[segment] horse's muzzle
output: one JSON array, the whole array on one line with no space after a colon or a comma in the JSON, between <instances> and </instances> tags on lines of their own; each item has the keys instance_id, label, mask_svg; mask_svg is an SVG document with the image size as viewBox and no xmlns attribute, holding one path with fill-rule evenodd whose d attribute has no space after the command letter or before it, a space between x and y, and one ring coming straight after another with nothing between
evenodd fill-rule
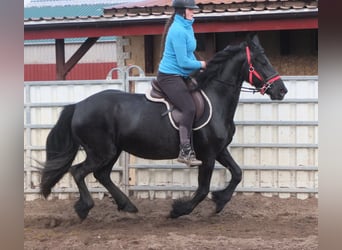
<instances>
[{"instance_id":1,"label":"horse's muzzle","mask_svg":"<svg viewBox=\"0 0 342 250\"><path fill-rule=\"evenodd\" d=\"M271 86L266 93L270 95L271 100L283 100L288 91L284 84L282 80L277 80L279 81L274 82Z\"/></svg>"},{"instance_id":2,"label":"horse's muzzle","mask_svg":"<svg viewBox=\"0 0 342 250\"><path fill-rule=\"evenodd\" d=\"M283 100L287 92L287 89L285 88L281 88L283 89L280 89L279 93L275 94L277 95L273 95L269 96L271 97L271 100Z\"/></svg>"}]
</instances>

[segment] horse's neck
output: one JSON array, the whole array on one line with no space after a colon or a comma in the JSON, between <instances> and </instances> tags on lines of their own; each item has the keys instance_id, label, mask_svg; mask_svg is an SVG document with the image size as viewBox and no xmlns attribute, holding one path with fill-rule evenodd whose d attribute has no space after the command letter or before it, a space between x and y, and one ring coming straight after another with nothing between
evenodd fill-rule
<instances>
[{"instance_id":1,"label":"horse's neck","mask_svg":"<svg viewBox=\"0 0 342 250\"><path fill-rule=\"evenodd\" d=\"M218 107L212 107L225 114L224 116L228 122L232 121L238 104L242 85L243 81L242 73L242 69L244 61L242 60L235 61L234 64L232 59L225 68L224 72L211 80L211 83L206 86L205 92L214 97L215 101L214 101L213 105Z\"/></svg>"}]
</instances>

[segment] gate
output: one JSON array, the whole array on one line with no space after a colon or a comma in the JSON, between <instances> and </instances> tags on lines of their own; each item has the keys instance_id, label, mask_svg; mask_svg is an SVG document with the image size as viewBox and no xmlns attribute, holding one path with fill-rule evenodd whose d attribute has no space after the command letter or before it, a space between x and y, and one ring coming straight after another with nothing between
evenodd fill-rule
<instances>
[{"instance_id":1,"label":"gate","mask_svg":"<svg viewBox=\"0 0 342 250\"><path fill-rule=\"evenodd\" d=\"M229 148L233 156L243 170L243 179L236 191L241 192L258 192L267 195L277 194L282 197L288 197L294 194L299 198L305 198L313 194L318 195L318 169L317 164L318 142L318 76L284 76L283 79L289 91L285 99L279 102L271 101L268 97L246 93L241 93L239 105L235 117L235 121L237 128L233 141ZM40 178L38 161L44 162L45 157L45 141L48 133L57 119L63 105L76 102L98 91L111 88L118 89L128 92L143 93L149 88L151 79L156 77L147 77L140 67L134 65L124 68L116 68L109 71L106 80L77 81L25 82L24 109L25 122L24 129L24 193L27 200L39 198L39 188ZM111 179L127 194L142 198L177 198L190 195L197 189L197 169L188 167L173 160L151 161L123 153L113 168ZM78 190L71 176L67 173L54 188L52 197L56 196L61 199L77 194ZM228 184L230 179L230 173L218 163L213 173L211 190L219 189ZM91 174L86 178L89 189L93 196L101 198L107 192L95 179ZM81 150L74 161L81 161L85 155ZM119 79L112 79L112 71L118 71Z\"/></svg>"}]
</instances>

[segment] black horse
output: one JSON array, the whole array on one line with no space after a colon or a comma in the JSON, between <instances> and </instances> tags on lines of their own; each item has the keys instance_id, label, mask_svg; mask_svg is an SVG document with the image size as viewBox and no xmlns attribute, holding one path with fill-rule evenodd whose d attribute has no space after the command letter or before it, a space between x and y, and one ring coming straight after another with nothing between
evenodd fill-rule
<instances>
[{"instance_id":1,"label":"black horse","mask_svg":"<svg viewBox=\"0 0 342 250\"><path fill-rule=\"evenodd\" d=\"M95 94L78 103L65 106L57 122L49 134L46 143L46 161L42 170L41 193L46 197L50 194L53 186L69 171L72 175L79 189L80 197L74 207L79 217L85 219L94 203L85 183L84 178L92 172L97 180L107 189L115 201L119 210L130 212L138 212L137 208L130 200L110 179L110 173L121 152L125 151L142 158L153 159L177 159L179 147L179 138L177 130L173 127L165 116L160 115L165 112L164 104L149 102L143 94L134 94L113 90L106 90ZM231 198L242 177L242 171L226 148L232 141L235 130L233 118L236 110L243 81L247 81L254 86L255 90L269 95L272 100L282 100L287 92L285 85L267 58L256 34L254 34L239 45L232 45L217 53L209 62L207 68L196 76L199 88L204 91L211 101L213 110L210 122L201 129L194 131L193 139L194 147L198 157L203 163L198 169L198 187L192 198L175 200L169 217L174 218L191 213L196 206L208 195L211 178L216 160L231 172L231 180L228 186L223 189L212 193L212 198L216 205L216 213L220 212ZM81 146L86 154L86 160L76 165L71 164Z\"/></svg>"}]
</instances>

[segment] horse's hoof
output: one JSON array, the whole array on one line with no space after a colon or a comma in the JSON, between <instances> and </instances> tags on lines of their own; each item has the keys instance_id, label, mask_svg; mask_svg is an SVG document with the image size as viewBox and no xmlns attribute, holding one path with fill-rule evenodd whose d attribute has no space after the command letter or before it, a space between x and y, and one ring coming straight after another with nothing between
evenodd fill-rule
<instances>
[{"instance_id":1,"label":"horse's hoof","mask_svg":"<svg viewBox=\"0 0 342 250\"><path fill-rule=\"evenodd\" d=\"M172 205L172 209L170 213L170 218L177 218L181 216L189 214L192 212L192 208L191 204L188 200L184 199L178 199L177 201L176 199Z\"/></svg>"},{"instance_id":2,"label":"horse's hoof","mask_svg":"<svg viewBox=\"0 0 342 250\"><path fill-rule=\"evenodd\" d=\"M220 192L212 192L212 199L216 205L215 213L220 213L228 202L229 200L227 201L223 199L222 199L221 195L222 196Z\"/></svg>"},{"instance_id":3,"label":"horse's hoof","mask_svg":"<svg viewBox=\"0 0 342 250\"><path fill-rule=\"evenodd\" d=\"M133 205L132 203L128 203L126 204L122 207L118 207L119 212L120 210L131 213L137 213L138 211L138 210L135 205Z\"/></svg>"},{"instance_id":4,"label":"horse's hoof","mask_svg":"<svg viewBox=\"0 0 342 250\"><path fill-rule=\"evenodd\" d=\"M168 218L175 219L183 215L183 214L179 212L181 211L175 211L175 209L174 209L170 211L169 216Z\"/></svg>"},{"instance_id":5,"label":"horse's hoof","mask_svg":"<svg viewBox=\"0 0 342 250\"><path fill-rule=\"evenodd\" d=\"M87 206L85 206L83 202L79 201L77 201L74 206L74 208L77 214L81 220L87 219L86 218L88 215L90 210L94 205L94 204Z\"/></svg>"},{"instance_id":6,"label":"horse's hoof","mask_svg":"<svg viewBox=\"0 0 342 250\"><path fill-rule=\"evenodd\" d=\"M176 214L171 211L168 218L175 219L179 217L180 216Z\"/></svg>"},{"instance_id":7,"label":"horse's hoof","mask_svg":"<svg viewBox=\"0 0 342 250\"><path fill-rule=\"evenodd\" d=\"M223 209L224 208L226 203L216 203L216 206L215 213L220 213Z\"/></svg>"}]
</instances>

